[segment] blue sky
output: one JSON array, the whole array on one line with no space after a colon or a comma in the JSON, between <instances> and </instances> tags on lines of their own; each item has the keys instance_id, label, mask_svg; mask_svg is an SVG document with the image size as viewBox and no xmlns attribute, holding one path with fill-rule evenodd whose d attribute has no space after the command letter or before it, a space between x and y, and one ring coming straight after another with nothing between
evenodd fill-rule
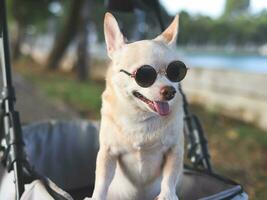
<instances>
[{"instance_id":1,"label":"blue sky","mask_svg":"<svg viewBox=\"0 0 267 200\"><path fill-rule=\"evenodd\" d=\"M201 14L208 15L212 17L219 17L222 13L224 8L225 2L225 0L160 0L160 1L170 14L175 14L181 10L186 10L186 11L191 13L192 14ZM251 12L254 13L258 12L264 9L267 9L267 0L250 0L251 4Z\"/></svg>"}]
</instances>

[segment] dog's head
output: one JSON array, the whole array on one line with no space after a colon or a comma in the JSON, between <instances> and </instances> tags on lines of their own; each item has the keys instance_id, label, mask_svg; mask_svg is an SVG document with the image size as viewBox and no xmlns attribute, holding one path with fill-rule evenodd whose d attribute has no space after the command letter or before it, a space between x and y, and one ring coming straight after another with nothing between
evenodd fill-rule
<instances>
[{"instance_id":1,"label":"dog's head","mask_svg":"<svg viewBox=\"0 0 267 200\"><path fill-rule=\"evenodd\" d=\"M177 57L175 51L176 41L178 30L178 17L177 15L168 28L159 36L152 40L144 40L131 43L127 43L119 28L117 21L111 13L106 13L104 21L104 31L108 54L112 61L111 69L109 70L108 77L117 94L122 98L131 103L134 107L146 112L158 114L161 116L166 116L173 110L176 105L177 100L181 95L178 90L179 84L178 82L172 82L166 75L166 69L168 65L174 61L177 61ZM143 66L142 70L139 69Z\"/></svg>"}]
</instances>

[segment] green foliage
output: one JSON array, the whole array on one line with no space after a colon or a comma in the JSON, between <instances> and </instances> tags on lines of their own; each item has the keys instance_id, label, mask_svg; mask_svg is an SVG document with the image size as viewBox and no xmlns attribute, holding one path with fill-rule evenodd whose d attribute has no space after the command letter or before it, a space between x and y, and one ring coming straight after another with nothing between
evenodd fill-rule
<instances>
[{"instance_id":1,"label":"green foliage","mask_svg":"<svg viewBox=\"0 0 267 200\"><path fill-rule=\"evenodd\" d=\"M267 43L267 12L265 11L256 15L251 15L247 13L247 11L249 4L249 0L243 0L237 1L235 0L227 2L226 8L227 12L230 12L230 6L235 15L236 16L228 15L224 15L217 19L213 19L207 16L197 15L199 16L192 16L185 11L180 11L180 23L178 43L184 45L225 45L229 44L234 45L261 45ZM103 42L103 17L106 10L102 2L97 1L94 5L94 11L92 14L92 21L95 23L99 40ZM135 22L135 17L133 13L127 13L111 12L115 15L119 22L120 26L129 40L134 27L133 25ZM149 32L146 34L148 38L152 38L160 32L159 25L155 17L154 13L147 12L146 20ZM162 13L165 25L169 24L171 18L162 7ZM242 13L238 11L243 10Z\"/></svg>"},{"instance_id":2,"label":"green foliage","mask_svg":"<svg viewBox=\"0 0 267 200\"><path fill-rule=\"evenodd\" d=\"M250 45L248 44L261 45L267 43L267 12L265 11L257 15L240 15L232 18L228 17L223 17L216 19L212 19L208 17L204 16L198 16L194 17L190 16L187 12L184 11L180 13L180 34L178 38L178 43L183 44L191 44L202 45L206 44L221 45L229 44L236 45Z\"/></svg>"},{"instance_id":3,"label":"green foliage","mask_svg":"<svg viewBox=\"0 0 267 200\"><path fill-rule=\"evenodd\" d=\"M242 14L246 14L248 11L249 6L250 4L250 0L226 0L226 2L224 14L226 16L234 16Z\"/></svg>"},{"instance_id":4,"label":"green foliage","mask_svg":"<svg viewBox=\"0 0 267 200\"><path fill-rule=\"evenodd\" d=\"M49 10L49 4L54 0L29 0L25 1L17 0L11 0L13 1L9 1L8 6L15 20L20 21L18 22L24 26L27 26L32 25L39 26L43 25L46 21L52 14Z\"/></svg>"},{"instance_id":5,"label":"green foliage","mask_svg":"<svg viewBox=\"0 0 267 200\"><path fill-rule=\"evenodd\" d=\"M26 31L28 27L33 27L36 32L37 36L40 32L43 32L47 28L49 20L53 20L56 21L57 25L61 26L62 23L70 6L70 1L68 0L29 0L25 1L17 0L9 0L5 2L7 2L8 16L9 22L13 23L14 22L19 23L21 27L23 27ZM62 10L58 14L51 12L50 7L53 3L56 3L60 6Z\"/></svg>"},{"instance_id":6,"label":"green foliage","mask_svg":"<svg viewBox=\"0 0 267 200\"><path fill-rule=\"evenodd\" d=\"M178 40L178 43L184 45L225 45L229 44L234 45L261 45L267 43L267 10L255 15L249 14L248 10L250 1L248 0L227 0L225 8L225 12L223 16L217 19L213 19L209 17L200 15L198 16L192 16L183 10L180 14L180 28ZM37 34L43 31L48 24L49 19L55 20L59 28L66 17L69 9L70 1L64 0L29 0L25 1L17 0L8 1L9 16L11 12L14 16L9 18L12 20L17 19L26 26L32 25L37 30ZM91 22L95 25L98 38L100 42L104 40L103 29L103 21L104 15L107 10L103 1L98 1L92 0L91 18ZM130 40L135 27L135 15L131 13L112 12L117 18L124 34ZM146 12L147 31L146 36L148 38L152 38L160 33L159 25L153 12ZM56 16L49 11L49 5L55 1L61 4L62 10L62 15ZM171 18L163 8L161 8L163 19L165 25L169 24Z\"/></svg>"}]
</instances>

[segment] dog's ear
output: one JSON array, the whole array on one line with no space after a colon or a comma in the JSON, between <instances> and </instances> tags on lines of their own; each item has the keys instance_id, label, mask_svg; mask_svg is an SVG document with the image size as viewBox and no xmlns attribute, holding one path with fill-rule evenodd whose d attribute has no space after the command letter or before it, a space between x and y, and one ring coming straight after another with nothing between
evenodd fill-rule
<instances>
[{"instance_id":1,"label":"dog's ear","mask_svg":"<svg viewBox=\"0 0 267 200\"><path fill-rule=\"evenodd\" d=\"M125 44L124 37L121 32L117 22L115 18L112 14L107 12L105 15L104 22L104 31L105 39L107 47L108 56L112 59L113 54L118 50Z\"/></svg>"},{"instance_id":2,"label":"dog's ear","mask_svg":"<svg viewBox=\"0 0 267 200\"><path fill-rule=\"evenodd\" d=\"M177 39L179 23L179 15L177 14L172 22L166 30L165 28L165 31L160 35L155 38L155 40L160 41L162 41L168 45L173 46L175 46Z\"/></svg>"}]
</instances>

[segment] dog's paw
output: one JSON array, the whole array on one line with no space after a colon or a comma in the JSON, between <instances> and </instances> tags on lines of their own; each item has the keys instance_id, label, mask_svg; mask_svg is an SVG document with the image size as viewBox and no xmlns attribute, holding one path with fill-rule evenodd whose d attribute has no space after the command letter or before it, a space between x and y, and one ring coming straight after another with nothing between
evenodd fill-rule
<instances>
[{"instance_id":1,"label":"dog's paw","mask_svg":"<svg viewBox=\"0 0 267 200\"><path fill-rule=\"evenodd\" d=\"M153 200L179 200L176 194L174 193L160 193L159 196L158 196Z\"/></svg>"}]
</instances>

